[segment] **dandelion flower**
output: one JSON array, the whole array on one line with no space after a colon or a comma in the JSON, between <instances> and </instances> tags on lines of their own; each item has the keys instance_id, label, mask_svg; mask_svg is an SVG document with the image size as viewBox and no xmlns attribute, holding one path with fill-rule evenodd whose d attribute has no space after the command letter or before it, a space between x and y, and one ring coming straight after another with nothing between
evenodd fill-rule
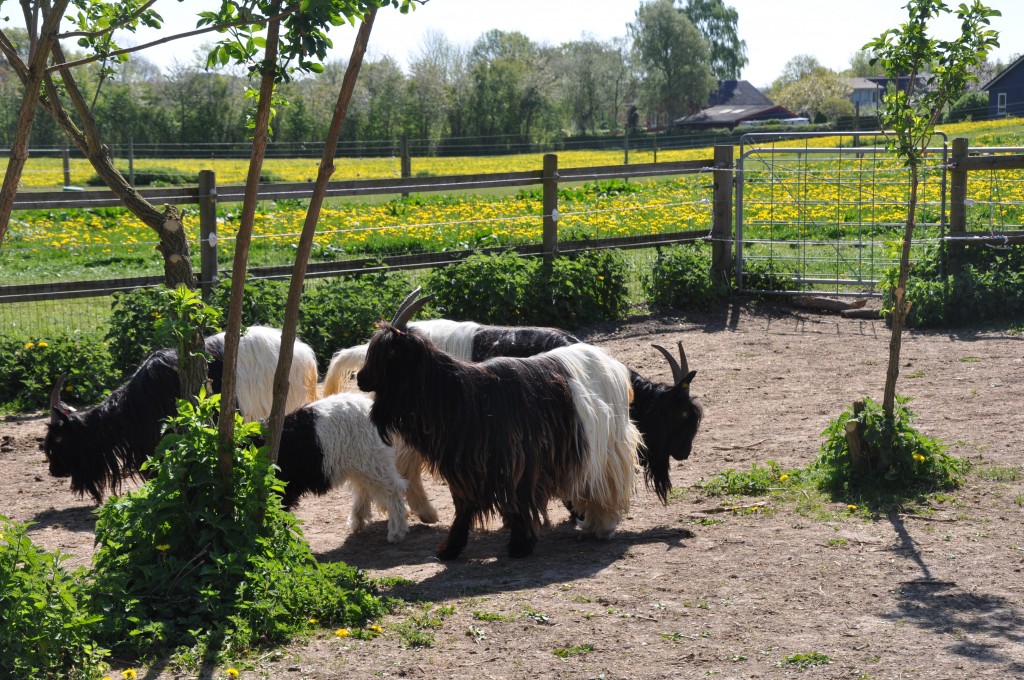
<instances>
[{"instance_id":1,"label":"dandelion flower","mask_svg":"<svg viewBox=\"0 0 1024 680\"><path fill-rule=\"evenodd\" d=\"M350 631L346 628L340 628L335 631L335 635L341 638L345 638L350 635Z\"/></svg>"},{"instance_id":2,"label":"dandelion flower","mask_svg":"<svg viewBox=\"0 0 1024 680\"><path fill-rule=\"evenodd\" d=\"M137 672L133 669L129 669L122 671L121 676L126 680L135 680L137 677Z\"/></svg>"},{"instance_id":3,"label":"dandelion flower","mask_svg":"<svg viewBox=\"0 0 1024 680\"><path fill-rule=\"evenodd\" d=\"M170 545L168 544L161 544L156 546L156 550L162 551L166 551L170 549Z\"/></svg>"},{"instance_id":4,"label":"dandelion flower","mask_svg":"<svg viewBox=\"0 0 1024 680\"><path fill-rule=\"evenodd\" d=\"M857 510L858 506L854 504L848 504L847 507L848 510L851 511Z\"/></svg>"},{"instance_id":5,"label":"dandelion flower","mask_svg":"<svg viewBox=\"0 0 1024 680\"><path fill-rule=\"evenodd\" d=\"M376 634L380 634L383 632L383 628L379 625L378 624L374 624L369 627L369 630Z\"/></svg>"},{"instance_id":6,"label":"dandelion flower","mask_svg":"<svg viewBox=\"0 0 1024 680\"><path fill-rule=\"evenodd\" d=\"M915 461L920 462L924 462L925 460L925 456L919 453L916 453L912 456Z\"/></svg>"},{"instance_id":7,"label":"dandelion flower","mask_svg":"<svg viewBox=\"0 0 1024 680\"><path fill-rule=\"evenodd\" d=\"M307 621L310 625L314 625L318 623L318 620L315 618L311 618Z\"/></svg>"},{"instance_id":8,"label":"dandelion flower","mask_svg":"<svg viewBox=\"0 0 1024 680\"><path fill-rule=\"evenodd\" d=\"M787 474L782 474L781 476L780 474L779 481L781 482L785 482L789 477L789 475Z\"/></svg>"},{"instance_id":9,"label":"dandelion flower","mask_svg":"<svg viewBox=\"0 0 1024 680\"><path fill-rule=\"evenodd\" d=\"M38 348L44 348L48 347L48 343L45 341L40 341L37 345Z\"/></svg>"},{"instance_id":10,"label":"dandelion flower","mask_svg":"<svg viewBox=\"0 0 1024 680\"><path fill-rule=\"evenodd\" d=\"M24 349L29 350L27 349L32 349L35 345L33 344L35 343L29 342L24 345Z\"/></svg>"},{"instance_id":11,"label":"dandelion flower","mask_svg":"<svg viewBox=\"0 0 1024 680\"><path fill-rule=\"evenodd\" d=\"M237 678L240 676L240 672L236 669L234 667L226 669L226 673L229 678Z\"/></svg>"}]
</instances>

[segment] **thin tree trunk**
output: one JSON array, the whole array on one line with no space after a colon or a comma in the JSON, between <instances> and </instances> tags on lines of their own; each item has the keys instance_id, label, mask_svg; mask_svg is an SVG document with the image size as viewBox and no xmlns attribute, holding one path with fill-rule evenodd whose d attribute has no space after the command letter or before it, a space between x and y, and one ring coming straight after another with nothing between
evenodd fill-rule
<instances>
[{"instance_id":1,"label":"thin tree trunk","mask_svg":"<svg viewBox=\"0 0 1024 680\"><path fill-rule=\"evenodd\" d=\"M268 141L270 112L275 80L280 29L280 20L275 19L269 22L250 161L238 233L236 238L232 272L231 295L225 331L224 365L219 426L218 460L222 481L227 489L231 482L234 445L234 424L237 358L246 273L257 202L260 175ZM290 349L290 344L282 342L282 355L286 346Z\"/></svg>"},{"instance_id":2,"label":"thin tree trunk","mask_svg":"<svg viewBox=\"0 0 1024 680\"><path fill-rule=\"evenodd\" d=\"M44 22L38 41L34 45L34 52L30 54L27 69L22 70L13 65L23 77L24 91L17 127L10 151L9 159L0 193L0 247L2 247L7 232L20 179L29 155L28 147L41 87L46 75L47 58L64 12L68 4L68 0L58 0L49 10ZM8 49L14 47L5 45L4 53L10 61L12 57ZM12 56L18 57L15 51Z\"/></svg>"},{"instance_id":3,"label":"thin tree trunk","mask_svg":"<svg viewBox=\"0 0 1024 680\"><path fill-rule=\"evenodd\" d=\"M911 242L915 225L918 196L919 173L917 165L912 163L910 167L911 179L908 213L902 245L897 286L893 294L892 330L889 348L889 357L883 399L883 410L887 418L892 418L895 408L896 383L898 378L902 336L906 315L909 310L906 301L906 288L910 265Z\"/></svg>"},{"instance_id":4,"label":"thin tree trunk","mask_svg":"<svg viewBox=\"0 0 1024 680\"><path fill-rule=\"evenodd\" d=\"M366 49L377 9L372 7L365 15L357 35L339 94L325 144L317 178L306 216L291 279L282 334L281 353L275 375L273 407L268 425L268 443L270 460L276 463L281 438L289 376L301 297L307 265L317 224L330 178L334 171L334 160L342 126Z\"/></svg>"}]
</instances>

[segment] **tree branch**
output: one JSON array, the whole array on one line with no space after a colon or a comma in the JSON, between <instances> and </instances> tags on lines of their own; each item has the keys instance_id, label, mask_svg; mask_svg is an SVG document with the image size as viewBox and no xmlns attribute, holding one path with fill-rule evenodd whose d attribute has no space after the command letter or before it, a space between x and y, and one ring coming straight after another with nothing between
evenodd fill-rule
<instances>
[{"instance_id":1,"label":"tree branch","mask_svg":"<svg viewBox=\"0 0 1024 680\"><path fill-rule=\"evenodd\" d=\"M96 38L112 32L121 28L130 21L137 18L144 12L157 2L157 0L149 0L130 15L100 31L76 31L60 34L56 37L62 39L76 37Z\"/></svg>"},{"instance_id":2,"label":"tree branch","mask_svg":"<svg viewBox=\"0 0 1024 680\"><path fill-rule=\"evenodd\" d=\"M212 32L217 32L237 26L257 24L264 25L268 22L281 19L297 12L300 6L297 4L290 9L271 17L241 19L225 24L220 24L166 37L140 45L121 49L80 59L62 64L49 67L46 71L51 72L59 69L79 66L122 54L127 54L145 50L155 46L168 43L179 39L197 36Z\"/></svg>"}]
</instances>

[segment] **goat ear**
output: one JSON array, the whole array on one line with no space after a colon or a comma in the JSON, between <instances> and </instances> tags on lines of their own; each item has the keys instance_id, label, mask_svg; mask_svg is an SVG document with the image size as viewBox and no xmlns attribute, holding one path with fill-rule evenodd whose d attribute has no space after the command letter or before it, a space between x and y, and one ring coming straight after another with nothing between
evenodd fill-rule
<instances>
[{"instance_id":1,"label":"goat ear","mask_svg":"<svg viewBox=\"0 0 1024 680\"><path fill-rule=\"evenodd\" d=\"M695 370L691 370L674 386L680 389L688 392L691 384L696 375L697 371Z\"/></svg>"}]
</instances>

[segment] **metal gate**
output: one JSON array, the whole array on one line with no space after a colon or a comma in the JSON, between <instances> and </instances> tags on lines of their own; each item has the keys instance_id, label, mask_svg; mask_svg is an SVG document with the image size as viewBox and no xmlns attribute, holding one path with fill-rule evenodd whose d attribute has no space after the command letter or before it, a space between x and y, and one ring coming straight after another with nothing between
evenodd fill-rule
<instances>
[{"instance_id":1,"label":"metal gate","mask_svg":"<svg viewBox=\"0 0 1024 680\"><path fill-rule=\"evenodd\" d=\"M880 296L879 284L886 271L898 263L898 246L903 234L909 201L910 171L885 148L883 132L753 133L741 137L736 184L736 281L740 292ZM935 133L942 145L929 150L921 170L912 257L918 257L924 248L937 247L946 231L946 193L948 145L944 133Z\"/></svg>"}]
</instances>

